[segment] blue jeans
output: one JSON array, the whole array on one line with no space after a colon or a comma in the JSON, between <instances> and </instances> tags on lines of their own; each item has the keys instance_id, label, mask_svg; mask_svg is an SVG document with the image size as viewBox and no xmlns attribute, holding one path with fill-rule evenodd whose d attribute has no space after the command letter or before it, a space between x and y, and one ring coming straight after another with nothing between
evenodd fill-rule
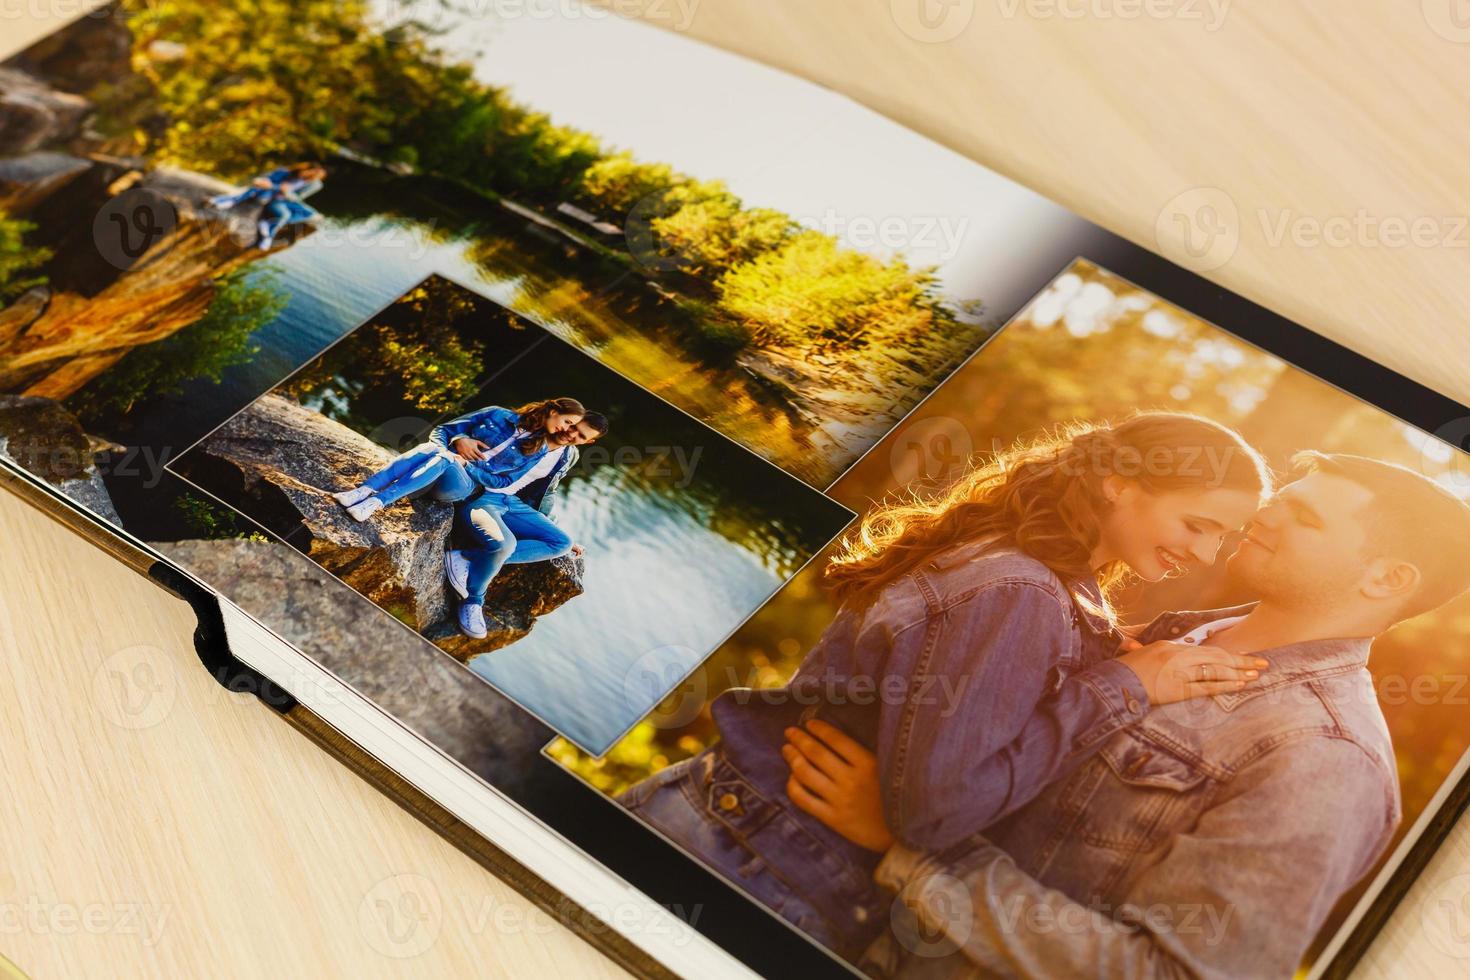
<instances>
[{"instance_id":1,"label":"blue jeans","mask_svg":"<svg viewBox=\"0 0 1470 980\"><path fill-rule=\"evenodd\" d=\"M858 865L809 832L782 790L758 790L749 775L736 768L717 746L663 770L622 792L617 802L810 937L852 962L888 922L888 902L871 884L870 874L877 857ZM813 877L796 881L784 873L787 865L803 866ZM788 859L795 851L801 863Z\"/></svg>"},{"instance_id":2,"label":"blue jeans","mask_svg":"<svg viewBox=\"0 0 1470 980\"><path fill-rule=\"evenodd\" d=\"M316 216L317 212L309 207L296 201L278 199L267 204L261 212L260 225L269 236L273 237L286 225L304 222Z\"/></svg>"},{"instance_id":3,"label":"blue jeans","mask_svg":"<svg viewBox=\"0 0 1470 980\"><path fill-rule=\"evenodd\" d=\"M464 551L469 564L467 582L468 602L483 602L488 586L505 564L544 561L567 554L572 546L571 538L550 519L514 495L488 492L463 509L464 521L476 546Z\"/></svg>"},{"instance_id":4,"label":"blue jeans","mask_svg":"<svg viewBox=\"0 0 1470 980\"><path fill-rule=\"evenodd\" d=\"M454 502L465 499L474 490L474 484L465 467L445 458L435 444L427 443L415 447L399 456L382 469L366 478L362 484L374 490L386 507L406 496L430 488L436 500Z\"/></svg>"},{"instance_id":5,"label":"blue jeans","mask_svg":"<svg viewBox=\"0 0 1470 980\"><path fill-rule=\"evenodd\" d=\"M263 200L273 195L275 191L271 188L266 188L250 186L237 193L220 195L211 199L211 203L217 206L228 206L232 207L238 204L255 200Z\"/></svg>"}]
</instances>

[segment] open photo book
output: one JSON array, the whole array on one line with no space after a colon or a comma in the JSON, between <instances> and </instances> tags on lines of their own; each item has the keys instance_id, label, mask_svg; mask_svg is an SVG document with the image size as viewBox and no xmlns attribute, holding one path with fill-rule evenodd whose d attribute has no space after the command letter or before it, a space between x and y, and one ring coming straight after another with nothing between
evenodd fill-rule
<instances>
[{"instance_id":1,"label":"open photo book","mask_svg":"<svg viewBox=\"0 0 1470 980\"><path fill-rule=\"evenodd\" d=\"M580 6L515 17L433 3L125 1L90 12L0 64L0 482L195 606L201 670L246 691L634 972L645 975L1095 976L1343 977L1424 867L1470 797L1470 457L1470 409L1283 319L832 92L668 32ZM374 947L412 957L417 939L392 916L416 898L404 875Z\"/></svg>"}]
</instances>

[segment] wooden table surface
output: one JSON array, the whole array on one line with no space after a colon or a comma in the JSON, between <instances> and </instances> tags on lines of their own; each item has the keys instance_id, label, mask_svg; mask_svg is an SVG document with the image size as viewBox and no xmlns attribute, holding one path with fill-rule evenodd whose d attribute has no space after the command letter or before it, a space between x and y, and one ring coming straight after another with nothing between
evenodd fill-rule
<instances>
[{"instance_id":1,"label":"wooden table surface","mask_svg":"<svg viewBox=\"0 0 1470 980\"><path fill-rule=\"evenodd\" d=\"M1132 240L1174 252L1185 229L1216 232L1211 277L1464 402L1469 402L1470 212L1470 19L1465 0L1415 0L1349 5L1329 0L1242 4L1197 0L619 0L617 9L807 76L851 96L1025 183ZM188 609L7 495L0 493L0 721L5 861L0 862L0 951L31 977L365 975L603 976L618 972L585 945L337 765L252 700L226 694L195 666ZM1470 975L1470 824L1441 851L1358 972L1363 978ZM76 6L6 4L4 48L16 49L76 11Z\"/></svg>"}]
</instances>

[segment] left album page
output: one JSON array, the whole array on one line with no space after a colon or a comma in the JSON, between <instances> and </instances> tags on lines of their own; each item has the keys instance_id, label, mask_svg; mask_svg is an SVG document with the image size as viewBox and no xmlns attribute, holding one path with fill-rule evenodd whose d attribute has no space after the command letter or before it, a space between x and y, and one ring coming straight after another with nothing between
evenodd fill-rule
<instances>
[{"instance_id":1,"label":"left album page","mask_svg":"<svg viewBox=\"0 0 1470 980\"><path fill-rule=\"evenodd\" d=\"M563 2L547 16L458 15L435 3L126 1L84 16L0 65L0 453L186 570L471 770L502 788L535 781L554 736L595 757L604 753L850 524L854 513L825 491L1069 262L1107 236L1042 198L830 92L666 32Z\"/></svg>"}]
</instances>

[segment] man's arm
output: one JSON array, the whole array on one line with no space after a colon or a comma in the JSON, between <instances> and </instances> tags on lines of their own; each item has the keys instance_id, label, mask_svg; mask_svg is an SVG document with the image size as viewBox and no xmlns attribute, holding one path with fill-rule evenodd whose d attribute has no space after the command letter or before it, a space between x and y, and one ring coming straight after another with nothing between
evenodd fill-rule
<instances>
[{"instance_id":1,"label":"man's arm","mask_svg":"<svg viewBox=\"0 0 1470 980\"><path fill-rule=\"evenodd\" d=\"M494 406L471 413L436 426L431 432L430 441L444 449L450 449L455 440L467 437L471 430L486 421L499 420L505 415L513 414L502 408Z\"/></svg>"},{"instance_id":2,"label":"man's arm","mask_svg":"<svg viewBox=\"0 0 1470 980\"><path fill-rule=\"evenodd\" d=\"M1383 855L1398 821L1394 779L1350 741L1313 738L1290 743L1272 751L1233 780L1223 801L1204 813L1192 829L1175 837L1165 858L1142 874L1113 918L1093 910L1021 872L1007 854L978 836L961 856L929 857L901 846L891 849L876 872L879 883L897 892L926 929L943 931L980 972L1009 976L1105 975L1112 977L1290 977L1336 901Z\"/></svg>"}]
</instances>

